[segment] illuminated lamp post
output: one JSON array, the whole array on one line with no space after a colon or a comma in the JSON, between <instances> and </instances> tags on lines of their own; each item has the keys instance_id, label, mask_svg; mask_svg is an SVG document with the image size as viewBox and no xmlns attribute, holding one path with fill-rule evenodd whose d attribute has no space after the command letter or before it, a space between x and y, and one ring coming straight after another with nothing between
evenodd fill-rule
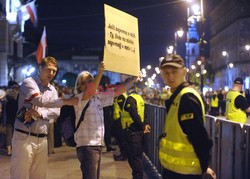
<instances>
[{"instance_id":1,"label":"illuminated lamp post","mask_svg":"<svg viewBox=\"0 0 250 179\"><path fill-rule=\"evenodd\" d=\"M229 69L228 63L229 65L229 55L227 51L222 51L222 56L226 58L227 70L226 68L227 71L226 72L227 76L226 81L226 86L229 86L229 76L228 69L229 71L228 67Z\"/></svg>"},{"instance_id":2,"label":"illuminated lamp post","mask_svg":"<svg viewBox=\"0 0 250 179\"><path fill-rule=\"evenodd\" d=\"M203 72L205 69L204 70L205 60L205 44L207 43L204 39L205 34L204 30L204 26L205 20L204 15L203 0L200 0L201 18L201 36L199 44L200 46L200 54L201 68L201 72ZM204 78L204 74L202 73L201 76L201 93L203 94Z\"/></svg>"},{"instance_id":3,"label":"illuminated lamp post","mask_svg":"<svg viewBox=\"0 0 250 179\"><path fill-rule=\"evenodd\" d=\"M248 43L246 46L245 44L245 49L248 51L250 51L250 45Z\"/></svg>"},{"instance_id":4,"label":"illuminated lamp post","mask_svg":"<svg viewBox=\"0 0 250 179\"><path fill-rule=\"evenodd\" d=\"M180 38L183 36L184 32L182 28L179 29L181 30L179 30L174 33L174 39L175 37L174 41L175 40L174 50L174 54L177 54L177 39L178 41L177 37L181 37Z\"/></svg>"}]
</instances>

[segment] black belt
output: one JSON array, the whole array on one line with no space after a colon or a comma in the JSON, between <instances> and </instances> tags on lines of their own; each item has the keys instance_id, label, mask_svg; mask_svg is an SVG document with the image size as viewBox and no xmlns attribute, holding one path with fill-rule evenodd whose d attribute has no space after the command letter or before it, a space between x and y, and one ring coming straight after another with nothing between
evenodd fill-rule
<instances>
[{"instance_id":1,"label":"black belt","mask_svg":"<svg viewBox=\"0 0 250 179\"><path fill-rule=\"evenodd\" d=\"M38 134L30 132L25 131L20 129L15 129L15 131L22 133L27 134L31 136L36 136L34 137L42 138L47 136L47 134Z\"/></svg>"}]
</instances>

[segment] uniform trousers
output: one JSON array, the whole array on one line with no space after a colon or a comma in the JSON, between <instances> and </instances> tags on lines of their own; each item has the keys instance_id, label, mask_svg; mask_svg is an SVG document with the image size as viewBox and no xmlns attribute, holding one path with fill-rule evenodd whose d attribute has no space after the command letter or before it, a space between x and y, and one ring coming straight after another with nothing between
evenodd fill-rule
<instances>
[{"instance_id":1,"label":"uniform trousers","mask_svg":"<svg viewBox=\"0 0 250 179\"><path fill-rule=\"evenodd\" d=\"M128 155L128 161L130 166L132 170L133 179L143 179L143 164L142 160L143 150L143 134L142 132L138 132L126 131L125 133L128 146L128 151L127 149Z\"/></svg>"},{"instance_id":2,"label":"uniform trousers","mask_svg":"<svg viewBox=\"0 0 250 179\"><path fill-rule=\"evenodd\" d=\"M15 131L14 130L14 135L12 139L12 147L11 168L11 179L25 179L29 176L29 179L46 179L46 173L48 157L47 146L47 137L44 137L40 138L26 134Z\"/></svg>"},{"instance_id":3,"label":"uniform trousers","mask_svg":"<svg viewBox=\"0 0 250 179\"><path fill-rule=\"evenodd\" d=\"M202 175L187 175L176 173L167 169L164 169L163 172L163 177L161 178L166 179L202 179Z\"/></svg>"},{"instance_id":4,"label":"uniform trousers","mask_svg":"<svg viewBox=\"0 0 250 179\"><path fill-rule=\"evenodd\" d=\"M126 157L127 157L127 145L125 135L125 133L122 128L121 124L121 120L120 118L115 120L114 121L112 131L112 132L118 143L118 144L120 151L120 155Z\"/></svg>"}]
</instances>

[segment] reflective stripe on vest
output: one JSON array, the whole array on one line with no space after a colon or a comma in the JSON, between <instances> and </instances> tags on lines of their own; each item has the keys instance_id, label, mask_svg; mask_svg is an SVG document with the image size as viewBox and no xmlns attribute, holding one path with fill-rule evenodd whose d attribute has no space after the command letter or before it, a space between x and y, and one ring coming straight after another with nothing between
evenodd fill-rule
<instances>
[{"instance_id":1,"label":"reflective stripe on vest","mask_svg":"<svg viewBox=\"0 0 250 179\"><path fill-rule=\"evenodd\" d=\"M138 115L139 115L143 123L144 121L144 112L145 106L143 98L140 95L136 94L130 94L128 97L130 96L134 98L136 100L137 108ZM127 128L134 122L131 117L129 113L126 111L124 109L126 103L125 101L123 108L121 118L122 129L126 129Z\"/></svg>"},{"instance_id":2,"label":"reflective stripe on vest","mask_svg":"<svg viewBox=\"0 0 250 179\"><path fill-rule=\"evenodd\" d=\"M226 118L233 121L243 123L245 123L247 119L246 113L239 108L239 109L235 107L235 101L236 97L240 95L244 97L242 94L237 91L230 90L232 91L229 91L226 97Z\"/></svg>"},{"instance_id":3,"label":"reflective stripe on vest","mask_svg":"<svg viewBox=\"0 0 250 179\"><path fill-rule=\"evenodd\" d=\"M174 172L182 174L194 174L192 175L202 174L202 171L199 160L196 154L192 145L187 138L187 135L183 132L179 123L178 117L178 113L180 101L182 96L187 93L191 93L195 95L199 100L201 105L203 117L203 121L205 122L205 110L203 102L201 97L199 93L194 89L189 87L184 87L175 98L171 105L165 121L165 127L164 132L166 133L166 137L162 138L160 144L159 155L160 161L163 167L168 169Z\"/></svg>"}]
</instances>

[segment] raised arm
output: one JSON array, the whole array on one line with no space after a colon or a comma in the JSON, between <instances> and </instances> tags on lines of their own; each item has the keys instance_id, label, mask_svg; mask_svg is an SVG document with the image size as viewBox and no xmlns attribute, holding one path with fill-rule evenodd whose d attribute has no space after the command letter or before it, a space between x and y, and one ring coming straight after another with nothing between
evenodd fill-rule
<instances>
[{"instance_id":1,"label":"raised arm","mask_svg":"<svg viewBox=\"0 0 250 179\"><path fill-rule=\"evenodd\" d=\"M39 107L54 108L59 108L64 105L75 105L78 103L78 99L77 98L65 99L57 98L57 96L53 95L54 96L53 98L49 98L45 95L41 93L36 83L33 79L30 78L25 80L24 81L20 89L20 94L22 94L18 97L22 96L21 99L18 100L26 103L30 103L34 105ZM55 93L56 95L56 92Z\"/></svg>"},{"instance_id":2,"label":"raised arm","mask_svg":"<svg viewBox=\"0 0 250 179\"><path fill-rule=\"evenodd\" d=\"M102 77L105 69L105 66L103 62L101 62L99 66L98 74L96 76L93 81L89 82L87 85L87 87L86 92L84 92L82 100L86 100L90 99L94 94L95 96L96 90L97 90Z\"/></svg>"}]
</instances>

